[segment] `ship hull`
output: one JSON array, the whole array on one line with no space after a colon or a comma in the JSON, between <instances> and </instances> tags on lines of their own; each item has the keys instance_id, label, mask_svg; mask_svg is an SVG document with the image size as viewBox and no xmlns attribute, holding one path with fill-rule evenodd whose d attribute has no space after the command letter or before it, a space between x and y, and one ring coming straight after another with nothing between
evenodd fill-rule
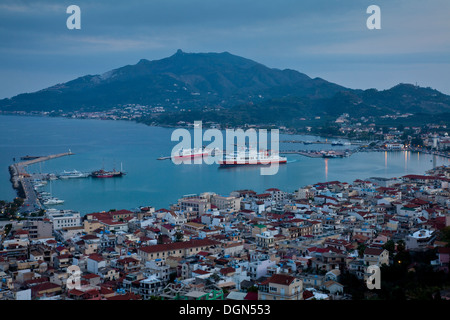
<instances>
[{"instance_id":1,"label":"ship hull","mask_svg":"<svg viewBox=\"0 0 450 320\"><path fill-rule=\"evenodd\" d=\"M103 171L101 172L94 172L90 175L94 178L110 178L117 177L121 177L125 174L122 172L116 172L118 171L110 172Z\"/></svg>"},{"instance_id":2,"label":"ship hull","mask_svg":"<svg viewBox=\"0 0 450 320\"><path fill-rule=\"evenodd\" d=\"M222 167L233 166L239 166L258 165L263 165L282 164L286 164L287 162L287 160L274 160L260 161L260 160L256 162L247 162L231 160L228 160L224 161L219 161L219 165Z\"/></svg>"},{"instance_id":3,"label":"ship hull","mask_svg":"<svg viewBox=\"0 0 450 320\"><path fill-rule=\"evenodd\" d=\"M190 159L202 157L206 157L210 154L206 153L202 153L203 154L182 155L184 156L173 156L173 158L177 160Z\"/></svg>"}]
</instances>

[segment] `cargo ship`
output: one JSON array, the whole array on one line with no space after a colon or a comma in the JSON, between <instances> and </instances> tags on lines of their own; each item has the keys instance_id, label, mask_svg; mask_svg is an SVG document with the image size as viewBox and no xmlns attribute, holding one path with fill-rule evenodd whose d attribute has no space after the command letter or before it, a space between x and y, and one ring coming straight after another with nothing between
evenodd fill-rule
<instances>
[{"instance_id":1,"label":"cargo ship","mask_svg":"<svg viewBox=\"0 0 450 320\"><path fill-rule=\"evenodd\" d=\"M265 150L257 152L253 150L247 150L243 151L238 151L237 153L225 155L223 159L218 162L220 166L226 166L249 165L264 165L279 164L283 164L287 163L287 158L279 156L278 153L272 152L271 154L270 150Z\"/></svg>"}]
</instances>

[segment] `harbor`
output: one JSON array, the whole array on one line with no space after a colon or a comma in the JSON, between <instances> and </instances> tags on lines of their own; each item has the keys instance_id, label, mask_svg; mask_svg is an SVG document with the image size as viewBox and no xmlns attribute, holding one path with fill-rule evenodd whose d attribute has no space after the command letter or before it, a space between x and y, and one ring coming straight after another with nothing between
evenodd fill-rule
<instances>
[{"instance_id":1,"label":"harbor","mask_svg":"<svg viewBox=\"0 0 450 320\"><path fill-rule=\"evenodd\" d=\"M357 141L346 141L338 140L328 141L328 139L324 140L326 141L318 140L313 141L311 140L281 140L280 143L291 143L308 145L315 144L319 144L337 146L342 146L359 145L363 145L364 143L365 142Z\"/></svg>"},{"instance_id":2,"label":"harbor","mask_svg":"<svg viewBox=\"0 0 450 320\"><path fill-rule=\"evenodd\" d=\"M282 150L277 153L282 154L286 154L284 155L293 154L300 155L311 158L342 158L351 156L354 153L359 151L359 148L352 150L347 149L345 150L293 150ZM173 156L162 156L156 159L159 160L171 160ZM224 155L227 153L224 151L220 153ZM210 154L206 154L208 155L203 155L204 158ZM186 157L189 158L191 157Z\"/></svg>"},{"instance_id":3,"label":"harbor","mask_svg":"<svg viewBox=\"0 0 450 320\"><path fill-rule=\"evenodd\" d=\"M74 154L69 150L68 152L64 153L49 155L48 156L34 157L27 156L28 160L12 164L9 168L9 170L11 177L11 181L13 188L17 190L18 194L24 199L24 203L20 210L20 213L34 212L43 209L43 205L38 196L36 189L36 181L41 181L49 179L49 175L44 174L32 175L26 172L26 168L31 165L41 162L72 155Z\"/></svg>"},{"instance_id":4,"label":"harbor","mask_svg":"<svg viewBox=\"0 0 450 320\"><path fill-rule=\"evenodd\" d=\"M6 134L2 138L3 144L9 143L8 136L15 134L16 147L1 155L3 170L0 174L4 182L2 191L3 199L13 199L18 195L11 187L9 168L14 157L19 160L22 155L43 156L68 151L61 143L71 147L76 156L57 159L53 161L42 162L42 171L39 163L26 169L29 173L41 171L44 178L46 173L60 174L65 170L71 171L90 172L103 168L109 171L115 167L120 171L122 161L126 176L108 179L80 178L53 180L39 190L49 192L51 183L53 195L64 200L64 204L54 206L59 209L69 209L78 211L82 214L116 208L133 208L138 205L149 205L162 207L173 201L173 195L180 195L207 190L217 190L221 193L226 193L238 188L251 188L257 190L274 187L293 190L318 180L325 181L339 180L348 182L361 177L381 176L386 177L420 173L434 166L434 155L400 150L384 150L372 147L351 148L322 145L280 144L280 155L288 158L287 165L280 166L278 174L271 176L261 176L258 166L239 166L219 171L220 165L174 165L171 160L160 161L156 159L163 155L170 156L175 144L170 142L172 132L171 128L148 127L120 121L94 121L82 122L78 120L43 117L38 118L16 117L2 116L0 120L0 125L4 127ZM333 159L319 158L309 151L354 149L360 149L349 157ZM319 139L315 136L282 135L276 140L305 140L314 141ZM449 159L436 155L436 166L449 164ZM39 131L41 127L59 128L50 132L42 132L38 137L30 133ZM281 153L295 149L307 152L302 155ZM16 133L16 127L27 127L28 133ZM74 136L72 132L81 132ZM83 130L78 129L82 123Z\"/></svg>"},{"instance_id":5,"label":"harbor","mask_svg":"<svg viewBox=\"0 0 450 320\"><path fill-rule=\"evenodd\" d=\"M295 154L300 155L311 158L340 158L349 157L355 151L344 150L346 151L324 150L317 151L311 150L283 150L285 151L280 151L280 154Z\"/></svg>"}]
</instances>

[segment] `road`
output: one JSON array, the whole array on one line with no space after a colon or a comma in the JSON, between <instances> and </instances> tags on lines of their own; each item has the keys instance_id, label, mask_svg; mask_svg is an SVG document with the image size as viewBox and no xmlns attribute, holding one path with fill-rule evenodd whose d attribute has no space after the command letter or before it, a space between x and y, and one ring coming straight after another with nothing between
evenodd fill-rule
<instances>
[{"instance_id":1,"label":"road","mask_svg":"<svg viewBox=\"0 0 450 320\"><path fill-rule=\"evenodd\" d=\"M29 213L38 211L43 208L43 207L39 200L35 189L33 183L32 179L29 174L25 170L27 166L37 163L61 157L65 156L74 155L69 149L69 152L41 157L34 159L17 163L10 166L11 180L15 189L19 189L22 188L25 197L23 206L19 209L19 213Z\"/></svg>"}]
</instances>

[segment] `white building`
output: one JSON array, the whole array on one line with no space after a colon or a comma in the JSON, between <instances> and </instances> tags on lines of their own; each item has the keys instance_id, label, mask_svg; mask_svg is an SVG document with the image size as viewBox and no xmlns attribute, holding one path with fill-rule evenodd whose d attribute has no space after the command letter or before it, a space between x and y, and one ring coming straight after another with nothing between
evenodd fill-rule
<instances>
[{"instance_id":1,"label":"white building","mask_svg":"<svg viewBox=\"0 0 450 320\"><path fill-rule=\"evenodd\" d=\"M145 279L140 281L139 293L145 301L149 299L153 296L155 296L159 295L164 287L163 282L155 275L151 275Z\"/></svg>"},{"instance_id":2,"label":"white building","mask_svg":"<svg viewBox=\"0 0 450 320\"><path fill-rule=\"evenodd\" d=\"M72 227L81 227L81 218L80 213L70 210L63 210L49 209L46 213L47 217L52 221L54 230L59 230L63 228Z\"/></svg>"},{"instance_id":3,"label":"white building","mask_svg":"<svg viewBox=\"0 0 450 320\"><path fill-rule=\"evenodd\" d=\"M428 247L427 246L432 244L432 243L435 239L435 232L428 230L424 229L420 229L412 234L407 236L406 235L405 244L407 250L424 250Z\"/></svg>"}]
</instances>

